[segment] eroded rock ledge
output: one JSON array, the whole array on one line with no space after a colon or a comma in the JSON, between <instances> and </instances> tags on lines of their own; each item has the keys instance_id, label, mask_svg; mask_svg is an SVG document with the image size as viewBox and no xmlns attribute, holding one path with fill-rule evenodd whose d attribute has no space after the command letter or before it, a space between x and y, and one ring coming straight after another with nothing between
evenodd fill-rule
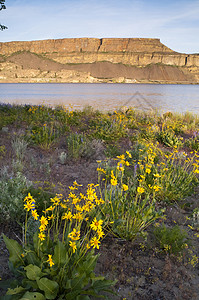
<instances>
[{"instance_id":1,"label":"eroded rock ledge","mask_svg":"<svg viewBox=\"0 0 199 300\"><path fill-rule=\"evenodd\" d=\"M105 82L148 82L181 83L199 83L199 55L195 54L184 54L178 53L170 49L161 43L159 39L131 38L105 38L101 39L93 38L72 38L74 39L41 40L42 41L16 42L0 43L0 82Z\"/></svg>"}]
</instances>

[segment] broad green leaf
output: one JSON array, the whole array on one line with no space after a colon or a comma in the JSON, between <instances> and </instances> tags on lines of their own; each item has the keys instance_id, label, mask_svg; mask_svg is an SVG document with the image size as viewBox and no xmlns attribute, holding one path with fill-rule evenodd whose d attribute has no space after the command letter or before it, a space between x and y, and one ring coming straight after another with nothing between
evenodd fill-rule
<instances>
[{"instance_id":1,"label":"broad green leaf","mask_svg":"<svg viewBox=\"0 0 199 300\"><path fill-rule=\"evenodd\" d=\"M66 264L68 261L68 256L66 248L63 244L62 242L58 241L57 245L55 247L53 258L52 258L54 263L58 266Z\"/></svg>"},{"instance_id":2,"label":"broad green leaf","mask_svg":"<svg viewBox=\"0 0 199 300\"><path fill-rule=\"evenodd\" d=\"M28 279L32 280L36 280L36 278L40 278L43 274L44 275L41 270L40 268L35 265L29 264L31 265L29 265L25 267L24 268L25 272L26 270L26 275L28 278Z\"/></svg>"},{"instance_id":3,"label":"broad green leaf","mask_svg":"<svg viewBox=\"0 0 199 300\"><path fill-rule=\"evenodd\" d=\"M77 289L74 291L70 292L66 294L66 299L69 300L76 300L78 295L80 295L82 290L82 289L77 290Z\"/></svg>"},{"instance_id":4,"label":"broad green leaf","mask_svg":"<svg viewBox=\"0 0 199 300\"><path fill-rule=\"evenodd\" d=\"M68 279L66 282L65 287L64 285L65 289L71 289L71 279Z\"/></svg>"},{"instance_id":5,"label":"broad green leaf","mask_svg":"<svg viewBox=\"0 0 199 300\"><path fill-rule=\"evenodd\" d=\"M23 263L22 257L21 256L23 252L23 249L21 245L16 241L12 239L7 238L3 233L3 239L6 245L6 246L9 251L10 256L9 257L10 263L11 261L14 267L18 264L18 265L22 265Z\"/></svg>"},{"instance_id":6,"label":"broad green leaf","mask_svg":"<svg viewBox=\"0 0 199 300\"><path fill-rule=\"evenodd\" d=\"M37 283L39 287L40 290L44 291L45 295L46 298L49 299L55 299L57 295L59 287L58 283L54 281L50 280L47 278L40 278L42 279L37 279Z\"/></svg>"},{"instance_id":7,"label":"broad green leaf","mask_svg":"<svg viewBox=\"0 0 199 300\"><path fill-rule=\"evenodd\" d=\"M82 275L78 274L78 276L72 278L71 281L71 285L72 289L83 289L85 285L86 284L88 283L88 280L86 280L86 282L85 284L85 279L87 279L86 276L86 273L80 274Z\"/></svg>"},{"instance_id":8,"label":"broad green leaf","mask_svg":"<svg viewBox=\"0 0 199 300\"><path fill-rule=\"evenodd\" d=\"M8 292L7 290L6 295L15 295L19 293L20 293L25 290L23 287L20 286L13 289L9 288L8 287Z\"/></svg>"},{"instance_id":9,"label":"broad green leaf","mask_svg":"<svg viewBox=\"0 0 199 300\"><path fill-rule=\"evenodd\" d=\"M26 255L26 260L27 260L29 264L31 264L39 266L41 262L37 256L35 252L28 252Z\"/></svg>"},{"instance_id":10,"label":"broad green leaf","mask_svg":"<svg viewBox=\"0 0 199 300\"><path fill-rule=\"evenodd\" d=\"M90 256L86 257L86 261L82 264L84 264L84 269L86 272L88 274L94 270L95 268L98 257L98 255L92 255L89 257Z\"/></svg>"},{"instance_id":11,"label":"broad green leaf","mask_svg":"<svg viewBox=\"0 0 199 300\"><path fill-rule=\"evenodd\" d=\"M22 285L27 289L25 290L33 290L31 289L37 290L38 288L38 286L36 281L29 280L28 278L24 278L22 281Z\"/></svg>"},{"instance_id":12,"label":"broad green leaf","mask_svg":"<svg viewBox=\"0 0 199 300\"><path fill-rule=\"evenodd\" d=\"M44 300L46 299L43 294L36 292L26 292L20 300Z\"/></svg>"}]
</instances>

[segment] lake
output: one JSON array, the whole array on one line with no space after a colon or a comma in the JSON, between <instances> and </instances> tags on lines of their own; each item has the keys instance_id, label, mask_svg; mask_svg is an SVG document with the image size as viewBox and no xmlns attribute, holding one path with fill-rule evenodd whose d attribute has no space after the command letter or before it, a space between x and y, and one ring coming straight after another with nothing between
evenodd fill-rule
<instances>
[{"instance_id":1,"label":"lake","mask_svg":"<svg viewBox=\"0 0 199 300\"><path fill-rule=\"evenodd\" d=\"M185 85L163 84L98 84L76 83L72 84L68 83L0 83L0 103L21 104L29 104L34 105L42 104L49 105L53 107L57 105L64 105L67 107L72 104L73 109L80 109L87 105L90 105L96 109L104 111L110 111L121 108L123 106L144 110L157 110L163 112L169 111L182 113L187 111L199 114L199 85Z\"/></svg>"}]
</instances>

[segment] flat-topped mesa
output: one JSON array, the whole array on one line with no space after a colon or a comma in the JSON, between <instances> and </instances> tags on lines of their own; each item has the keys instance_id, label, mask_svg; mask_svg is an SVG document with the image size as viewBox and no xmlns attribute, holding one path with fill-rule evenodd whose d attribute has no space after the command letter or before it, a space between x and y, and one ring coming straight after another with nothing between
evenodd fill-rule
<instances>
[{"instance_id":1,"label":"flat-topped mesa","mask_svg":"<svg viewBox=\"0 0 199 300\"><path fill-rule=\"evenodd\" d=\"M29 41L25 42L21 41L10 42L0 43L0 55L8 55L20 51L28 51L40 54L45 53L51 53L58 52L62 53L81 52L90 52L94 53L105 52L117 52L152 53L156 52L163 53L176 53L164 45L160 41L160 39L144 38L105 38L101 39L93 38L67 38L65 39L54 39L33 41Z\"/></svg>"},{"instance_id":2,"label":"flat-topped mesa","mask_svg":"<svg viewBox=\"0 0 199 300\"><path fill-rule=\"evenodd\" d=\"M175 52L164 45L160 42L160 39L144 38L104 38L103 40L102 38L102 43L99 49L99 52L138 52L138 53L142 52L146 53L161 52Z\"/></svg>"}]
</instances>

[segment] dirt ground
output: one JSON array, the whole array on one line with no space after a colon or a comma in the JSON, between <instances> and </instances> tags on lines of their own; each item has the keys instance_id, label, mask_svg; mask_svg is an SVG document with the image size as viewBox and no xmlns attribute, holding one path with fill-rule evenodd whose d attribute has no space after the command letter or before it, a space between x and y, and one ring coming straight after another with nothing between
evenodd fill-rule
<instances>
[{"instance_id":1,"label":"dirt ground","mask_svg":"<svg viewBox=\"0 0 199 300\"><path fill-rule=\"evenodd\" d=\"M143 244L141 240L137 240L133 243L109 236L105 238L99 250L100 255L96 269L96 273L106 276L111 279L118 279L114 289L118 296L110 296L111 299L142 300L167 300L174 299L178 300L199 299L199 267L198 263L194 268L189 262L190 258L186 255L180 262L177 258L159 252L153 247L152 236L149 228L149 235L148 242ZM58 189L61 182L63 190L67 191L67 187L71 185L74 180L83 185L83 190L90 183L97 183L96 160L105 158L103 145L94 154L89 160L84 159L76 160L67 160L65 164L60 163L59 156L62 151L66 150L67 146L65 140L60 140L58 144L49 151L44 151L36 147L28 146L24 163L24 174L30 181L53 182ZM188 208L180 208L174 205L167 208L166 212L167 218L165 222L172 225L174 221L179 225L187 229L186 218L195 207L199 207L199 188L196 188L195 193L186 200L190 204ZM11 137L15 134L19 135L19 129L14 129L9 126L7 132L0 130L0 145L6 145L6 156L0 160L0 170L5 166L11 167L12 159L14 155L11 144ZM2 280L8 279L12 276L8 267L8 252L4 244L2 239L0 239L0 276ZM1 223L0 226L0 233L5 233L8 237L16 239L21 236L21 229L14 224ZM199 257L199 238L198 240L190 230L190 236L195 255Z\"/></svg>"}]
</instances>

